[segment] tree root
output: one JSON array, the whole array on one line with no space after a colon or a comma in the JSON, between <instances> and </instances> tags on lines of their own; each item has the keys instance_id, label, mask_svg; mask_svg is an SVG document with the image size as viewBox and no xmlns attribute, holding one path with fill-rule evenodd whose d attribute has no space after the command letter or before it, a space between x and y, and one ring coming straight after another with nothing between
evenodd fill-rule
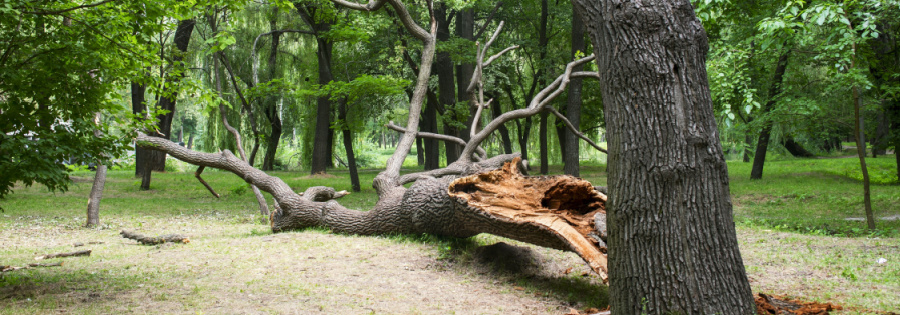
<instances>
[{"instance_id":1,"label":"tree root","mask_svg":"<svg viewBox=\"0 0 900 315\"><path fill-rule=\"evenodd\" d=\"M182 243L186 244L191 241L186 237L178 234L169 234L156 237L151 237L123 230L120 233L124 238L136 240L141 244L146 245L155 245L164 243L169 242L178 243Z\"/></svg>"}]
</instances>

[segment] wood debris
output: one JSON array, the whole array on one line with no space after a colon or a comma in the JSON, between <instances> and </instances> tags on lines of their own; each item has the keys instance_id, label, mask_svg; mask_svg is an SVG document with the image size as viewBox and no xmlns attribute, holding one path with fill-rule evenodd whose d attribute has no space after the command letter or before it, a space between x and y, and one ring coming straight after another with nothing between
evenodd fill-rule
<instances>
[{"instance_id":1,"label":"wood debris","mask_svg":"<svg viewBox=\"0 0 900 315\"><path fill-rule=\"evenodd\" d=\"M120 233L124 238L136 240L141 244L146 245L154 245L161 244L169 242L176 243L181 243L186 244L191 242L186 236L184 236L177 234L168 234L155 237L146 236L144 235L124 230L123 229Z\"/></svg>"},{"instance_id":2,"label":"wood debris","mask_svg":"<svg viewBox=\"0 0 900 315\"><path fill-rule=\"evenodd\" d=\"M83 251L79 251L64 253L60 253L43 255L35 257L35 260L39 260L55 258L69 257L80 256L90 256L91 252L91 250L81 250Z\"/></svg>"}]
</instances>

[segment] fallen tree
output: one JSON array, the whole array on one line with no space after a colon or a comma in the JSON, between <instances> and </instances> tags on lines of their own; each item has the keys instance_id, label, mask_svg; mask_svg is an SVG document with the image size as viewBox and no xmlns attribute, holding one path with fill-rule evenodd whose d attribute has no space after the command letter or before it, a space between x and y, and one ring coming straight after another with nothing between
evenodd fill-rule
<instances>
[{"instance_id":1,"label":"fallen tree","mask_svg":"<svg viewBox=\"0 0 900 315\"><path fill-rule=\"evenodd\" d=\"M386 169L377 175L372 185L380 198L371 211L360 211L347 208L332 200L346 194L327 187L311 187L299 195L281 180L253 167L227 150L217 153L196 152L164 139L139 133L136 139L137 146L162 151L187 163L226 170L238 175L248 183L272 195L275 201L275 210L270 215L271 228L275 232L325 226L335 232L360 235L425 233L453 237L469 237L482 233L488 233L547 247L572 251L580 255L601 278L606 282L605 232L595 232L594 222L605 222L605 195L599 192L588 182L571 176L529 177L521 172L526 168L517 153L487 158L480 147L481 143L504 123L546 112L553 113L577 135L588 141L568 120L549 105L551 100L564 92L572 77L600 77L596 72L572 71L575 67L586 64L594 59L593 55L569 63L561 75L534 97L528 107L497 115L479 131L478 124L482 112L492 102L483 100L482 69L514 47L507 48L487 58L487 51L502 29L502 22L487 42L480 47L476 61L476 71L467 92L478 108L474 118L469 141L446 138L445 140L464 143L464 147L458 160L443 168L400 176L400 167L416 138L435 136L418 132L419 120L435 50L436 21L432 17L428 31L417 25L400 0L388 0L366 5L340 1L335 2L353 9L367 11L377 10L386 3L392 7L403 24L423 45L417 81L410 102L408 119L405 127L389 126L403 133L395 152L387 161Z\"/></svg>"}]
</instances>

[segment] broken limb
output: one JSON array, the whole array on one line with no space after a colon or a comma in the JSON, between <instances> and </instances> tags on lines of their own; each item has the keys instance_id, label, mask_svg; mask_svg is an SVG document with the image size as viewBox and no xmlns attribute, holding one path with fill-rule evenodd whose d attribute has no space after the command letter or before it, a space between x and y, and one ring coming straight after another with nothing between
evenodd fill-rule
<instances>
[{"instance_id":1,"label":"broken limb","mask_svg":"<svg viewBox=\"0 0 900 315\"><path fill-rule=\"evenodd\" d=\"M202 173L205 168L205 166L199 166L197 170L198 171L195 171L194 175L200 182L202 184L206 187L211 194L217 198L220 198L220 195L214 191L214 190L201 176Z\"/></svg>"},{"instance_id":2,"label":"broken limb","mask_svg":"<svg viewBox=\"0 0 900 315\"><path fill-rule=\"evenodd\" d=\"M123 230L120 233L121 236L125 238L135 240L144 245L153 245L160 244L168 242L177 243L181 243L186 244L191 241L186 237L178 234L169 234L156 237L151 237L136 233Z\"/></svg>"},{"instance_id":3,"label":"broken limb","mask_svg":"<svg viewBox=\"0 0 900 315\"><path fill-rule=\"evenodd\" d=\"M15 266L0 266L0 272L8 272L17 270L28 269L39 267L51 267L62 266L64 262L58 262L54 263L31 263L26 266L19 267Z\"/></svg>"},{"instance_id":4,"label":"broken limb","mask_svg":"<svg viewBox=\"0 0 900 315\"><path fill-rule=\"evenodd\" d=\"M64 253L60 253L43 255L35 257L35 260L39 260L55 258L69 257L80 256L90 256L91 252L91 250L84 250L80 251Z\"/></svg>"}]
</instances>

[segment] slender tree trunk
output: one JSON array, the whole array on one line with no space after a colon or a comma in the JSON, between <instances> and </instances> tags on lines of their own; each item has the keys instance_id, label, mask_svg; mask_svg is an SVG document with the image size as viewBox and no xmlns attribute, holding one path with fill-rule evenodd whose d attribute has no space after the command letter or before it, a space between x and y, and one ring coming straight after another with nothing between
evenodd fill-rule
<instances>
[{"instance_id":1,"label":"slender tree trunk","mask_svg":"<svg viewBox=\"0 0 900 315\"><path fill-rule=\"evenodd\" d=\"M329 96L322 96L317 99L317 108L315 132L312 157L311 174L325 173L331 159L330 148L331 143L329 140L331 117L331 104ZM319 84L327 84L334 79L331 71L332 49L333 45L329 40L318 38L318 50L317 54L318 58Z\"/></svg>"},{"instance_id":2,"label":"slender tree trunk","mask_svg":"<svg viewBox=\"0 0 900 315\"><path fill-rule=\"evenodd\" d=\"M424 167L425 162L424 157L424 150L422 140L421 138L417 138L416 142L417 160L417 165L421 167Z\"/></svg>"},{"instance_id":3,"label":"slender tree trunk","mask_svg":"<svg viewBox=\"0 0 900 315\"><path fill-rule=\"evenodd\" d=\"M763 126L758 139L751 172L751 179L761 179L771 132L773 125L770 119L763 116L770 112L774 108L782 87L783 78L787 65L790 49L786 49L780 56L778 60L769 93L769 98L764 108L760 118L764 119Z\"/></svg>"},{"instance_id":4,"label":"slender tree trunk","mask_svg":"<svg viewBox=\"0 0 900 315\"><path fill-rule=\"evenodd\" d=\"M738 246L729 191L727 167L720 143L706 74L707 36L689 0L631 2L575 0L576 10L582 14L597 59L609 143L607 216L610 278L609 298L613 314L702 314L739 315L754 314L755 305Z\"/></svg>"},{"instance_id":5,"label":"slender tree trunk","mask_svg":"<svg viewBox=\"0 0 900 315\"><path fill-rule=\"evenodd\" d=\"M861 110L860 97L857 86L853 86L854 108L856 122L855 127L856 141L861 170L863 176L864 196L864 205L867 222L867 226L870 230L876 228L873 211L871 206L870 187L870 181L866 161L866 155L864 119L860 112Z\"/></svg>"},{"instance_id":6,"label":"slender tree trunk","mask_svg":"<svg viewBox=\"0 0 900 315\"><path fill-rule=\"evenodd\" d=\"M427 102L421 124L421 130L425 132L437 133L437 111L438 101L433 93L429 93L427 97ZM439 168L440 157L439 156L439 144L437 140L429 138L423 140L425 152L424 151L425 170L430 170Z\"/></svg>"},{"instance_id":7,"label":"slender tree trunk","mask_svg":"<svg viewBox=\"0 0 900 315\"><path fill-rule=\"evenodd\" d=\"M136 82L131 82L131 93L133 114L139 117L145 117L146 106L145 97L146 86ZM148 150L139 146L135 146L135 177L142 177L144 170L147 166L145 159L149 156Z\"/></svg>"},{"instance_id":8,"label":"slender tree trunk","mask_svg":"<svg viewBox=\"0 0 900 315\"><path fill-rule=\"evenodd\" d=\"M752 139L751 134L747 133L744 140L745 142L745 147L743 151L743 162L746 163L750 162L750 152L751 152L750 148L752 145Z\"/></svg>"},{"instance_id":9,"label":"slender tree trunk","mask_svg":"<svg viewBox=\"0 0 900 315\"><path fill-rule=\"evenodd\" d=\"M506 125L502 125L497 129L500 134L503 148L505 154L512 154L512 146L511 139L509 134L509 130L504 126ZM494 99L496 100L491 103L491 109L494 120L502 114L501 108L499 100Z\"/></svg>"},{"instance_id":10,"label":"slender tree trunk","mask_svg":"<svg viewBox=\"0 0 900 315\"><path fill-rule=\"evenodd\" d=\"M187 147L188 149L192 149L193 144L194 134L192 133L190 134L189 135L188 141L187 143Z\"/></svg>"},{"instance_id":11,"label":"slender tree trunk","mask_svg":"<svg viewBox=\"0 0 900 315\"><path fill-rule=\"evenodd\" d=\"M540 169L540 173L545 175L549 173L548 142L547 127L548 129L548 115L545 111L540 114L539 127L539 131L540 161L541 165Z\"/></svg>"},{"instance_id":12,"label":"slender tree trunk","mask_svg":"<svg viewBox=\"0 0 900 315\"><path fill-rule=\"evenodd\" d=\"M543 111L540 115L539 126L539 156L541 165L540 172L542 174L548 174L549 170L547 127L547 113ZM540 61L542 64L546 59L547 47L549 40L548 34L549 7L548 0L541 0L541 9L539 37ZM543 86L546 81L541 74L534 79L542 84Z\"/></svg>"},{"instance_id":13,"label":"slender tree trunk","mask_svg":"<svg viewBox=\"0 0 900 315\"><path fill-rule=\"evenodd\" d=\"M348 108L347 99L345 98L341 100L339 112L339 120L343 122L342 135L344 148L346 153L351 180L352 191L357 192L361 191L361 186L358 173L355 157L353 150L352 132L347 123L347 116Z\"/></svg>"},{"instance_id":14,"label":"slender tree trunk","mask_svg":"<svg viewBox=\"0 0 900 315\"><path fill-rule=\"evenodd\" d=\"M565 174L571 175L576 177L580 176L579 157L580 157L579 140L571 131L565 130L563 138L565 142L565 152L563 152L564 168ZM569 121L576 127L580 126L582 99L582 78L574 78L570 81L567 101L566 114ZM584 24L580 16L573 6L571 49L571 53L573 60L578 51L584 52L585 48L584 35ZM572 71L582 71L584 67L578 66Z\"/></svg>"},{"instance_id":15,"label":"slender tree trunk","mask_svg":"<svg viewBox=\"0 0 900 315\"><path fill-rule=\"evenodd\" d=\"M805 158L814 157L815 155L807 150L799 143L795 141L791 135L787 134L782 137L783 146L794 156L797 157L803 157Z\"/></svg>"},{"instance_id":16,"label":"slender tree trunk","mask_svg":"<svg viewBox=\"0 0 900 315\"><path fill-rule=\"evenodd\" d=\"M263 160L262 171L268 171L274 170L274 163L277 150L282 132L282 123L278 111L278 97L274 95L267 95L265 101L264 109L266 117L269 122L271 132L268 138L266 151ZM267 61L267 65L269 74L269 80L276 80L277 72L276 68L278 47L280 43L280 35L282 34L277 32L272 34L270 53ZM274 31L278 29L275 20L270 20L270 29ZM251 151L251 158L255 157L255 152ZM258 145L254 145L255 150Z\"/></svg>"},{"instance_id":17,"label":"slender tree trunk","mask_svg":"<svg viewBox=\"0 0 900 315\"><path fill-rule=\"evenodd\" d=\"M99 214L99 208L105 183L107 171L107 166L102 161L98 160L95 176L89 197L87 209L87 214L86 227L94 227L100 225ZM94 120L95 124L99 125L101 116L100 112L96 112ZM101 137L102 135L100 130L96 129L94 132L95 137Z\"/></svg>"}]
</instances>

